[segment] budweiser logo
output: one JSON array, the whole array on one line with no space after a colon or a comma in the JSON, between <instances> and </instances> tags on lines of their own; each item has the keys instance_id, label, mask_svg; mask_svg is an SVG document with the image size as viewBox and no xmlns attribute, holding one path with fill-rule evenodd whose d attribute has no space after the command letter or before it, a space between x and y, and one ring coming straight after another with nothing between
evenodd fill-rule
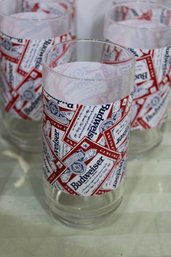
<instances>
[{"instance_id":1,"label":"budweiser logo","mask_svg":"<svg viewBox=\"0 0 171 257\"><path fill-rule=\"evenodd\" d=\"M103 157L101 156L97 162L92 166L90 166L90 169L83 175L79 177L77 181L70 183L70 185L74 188L72 189L76 190L92 176L96 172L98 168L104 161Z\"/></svg>"},{"instance_id":2,"label":"budweiser logo","mask_svg":"<svg viewBox=\"0 0 171 257\"><path fill-rule=\"evenodd\" d=\"M89 130L88 134L88 138L90 138L90 139L94 137L95 134L96 136L98 132L97 131L98 128L102 121L104 121L104 116L105 112L109 110L110 106L111 105L103 105L100 109L98 113L95 117L95 118L92 123L92 125Z\"/></svg>"}]
</instances>

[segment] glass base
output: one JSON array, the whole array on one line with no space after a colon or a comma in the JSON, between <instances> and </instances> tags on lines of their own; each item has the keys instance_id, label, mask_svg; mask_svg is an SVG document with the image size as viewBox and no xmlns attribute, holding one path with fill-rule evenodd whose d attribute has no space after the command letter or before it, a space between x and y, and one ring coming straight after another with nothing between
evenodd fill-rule
<instances>
[{"instance_id":1,"label":"glass base","mask_svg":"<svg viewBox=\"0 0 171 257\"><path fill-rule=\"evenodd\" d=\"M10 142L19 148L19 149L30 152L40 152L42 148L41 129L41 122L30 121L26 120L19 119L12 117L8 113L3 115L3 132L2 132L5 138Z\"/></svg>"},{"instance_id":2,"label":"glass base","mask_svg":"<svg viewBox=\"0 0 171 257\"><path fill-rule=\"evenodd\" d=\"M156 148L162 141L165 127L165 124L161 125L163 126L157 128L149 129L143 131L135 130L131 131L131 133L129 147L128 159L142 158L146 155L152 150Z\"/></svg>"},{"instance_id":3,"label":"glass base","mask_svg":"<svg viewBox=\"0 0 171 257\"><path fill-rule=\"evenodd\" d=\"M109 215L119 206L122 200L123 196L123 184L116 190L102 195L96 196L87 197L73 196L65 193L55 188L47 182L45 178L43 178L44 189L46 198L46 202L50 209L50 210L54 217L66 225L73 227L79 228L83 228L92 229L97 227L104 222Z\"/></svg>"}]
</instances>

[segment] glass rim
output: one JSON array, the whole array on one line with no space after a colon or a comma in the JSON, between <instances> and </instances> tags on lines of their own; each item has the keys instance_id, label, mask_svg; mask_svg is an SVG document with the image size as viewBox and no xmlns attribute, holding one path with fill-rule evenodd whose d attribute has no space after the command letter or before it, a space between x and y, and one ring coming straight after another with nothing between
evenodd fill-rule
<instances>
[{"instance_id":1,"label":"glass rim","mask_svg":"<svg viewBox=\"0 0 171 257\"><path fill-rule=\"evenodd\" d=\"M117 3L113 6L112 7L111 9L106 12L105 18L110 21L114 24L118 23L118 26L122 26L122 27L134 29L137 28L137 26L136 25L124 24L121 23L121 24L110 17L112 16L108 15L111 14L112 11L118 7L123 6L128 6L129 8L129 5L134 7L135 6L138 4L154 7L154 6L159 7L166 10L170 11L171 14L171 8L163 4L152 2L148 2L141 0L140 2L138 1L133 1ZM171 26L168 25L165 27L150 28L146 27L138 27L139 28L138 29L143 31L143 30L160 31L166 31L171 30Z\"/></svg>"},{"instance_id":2,"label":"glass rim","mask_svg":"<svg viewBox=\"0 0 171 257\"><path fill-rule=\"evenodd\" d=\"M135 68L135 64L136 62L135 57L127 48L116 43L110 41L106 41L93 39L88 39L84 38L86 39L74 39L63 41L65 42L58 43L52 46L48 49L46 53L43 57L43 68L44 68L50 72L50 73L57 74L57 75L67 79L79 81L83 81L96 82L106 81L115 80L121 77L122 78L125 76L129 76ZM50 68L46 61L48 55L53 48L58 45L62 45L66 43L75 43L84 42L92 43L109 44L118 47L121 49L122 49L131 57L124 61L119 61L115 63L114 64L115 65L119 65L122 63L127 63L125 62L132 63L132 64L129 70L120 75L115 75L109 78L97 80L98 79L82 78L76 77L64 74L63 74L59 71L57 71L52 68ZM101 63L107 65L112 66L113 64L109 64ZM71 63L73 62L69 62L67 63ZM61 65L57 66L60 67L60 66ZM73 63L75 63L74 61ZM96 63L98 63L97 61Z\"/></svg>"},{"instance_id":3,"label":"glass rim","mask_svg":"<svg viewBox=\"0 0 171 257\"><path fill-rule=\"evenodd\" d=\"M57 2L59 5L59 3L63 3L67 5L67 9L65 10L66 9L62 6L60 7L63 7L65 11L64 12L63 14L56 16L54 15L56 14L52 14L56 17L40 18L30 18L20 17L10 16L14 14L6 14L1 12L1 9L0 12L0 17L4 17L4 18L24 21L33 22L51 21L54 21L66 18L67 17L72 14L72 9L70 5L67 1L63 0L60 1L62 2ZM0 6L1 8L1 4L6 2L6 0L1 0L0 2ZM22 11L24 12L19 12L22 13L29 13L28 11L26 12Z\"/></svg>"}]
</instances>

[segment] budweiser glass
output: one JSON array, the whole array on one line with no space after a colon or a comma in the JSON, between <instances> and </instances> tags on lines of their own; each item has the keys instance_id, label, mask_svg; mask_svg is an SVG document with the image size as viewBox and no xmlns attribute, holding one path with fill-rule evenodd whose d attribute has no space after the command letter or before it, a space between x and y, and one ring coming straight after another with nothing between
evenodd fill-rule
<instances>
[{"instance_id":1,"label":"budweiser glass","mask_svg":"<svg viewBox=\"0 0 171 257\"><path fill-rule=\"evenodd\" d=\"M43 1L38 5L28 5L27 1L12 0L5 0L0 2L0 48L1 58L0 62L1 76L1 100L4 130L8 139L22 149L29 151L41 151L41 133L42 101L42 58L48 47L69 37L68 33L70 29L70 20L71 16L69 6L63 2L48 1L48 2Z\"/></svg>"},{"instance_id":2,"label":"budweiser glass","mask_svg":"<svg viewBox=\"0 0 171 257\"><path fill-rule=\"evenodd\" d=\"M134 75L134 56L126 49L112 43L107 43L99 41L83 40L73 40L64 43L58 44L49 50L44 60L43 85L43 152L44 156L43 173L44 186L47 203L55 216L65 223L75 226L86 226L91 227L101 221L112 211L118 206L122 199L123 187L123 182L126 171L127 153L130 125L130 109L132 101L131 91L133 87Z\"/></svg>"},{"instance_id":3,"label":"budweiser glass","mask_svg":"<svg viewBox=\"0 0 171 257\"><path fill-rule=\"evenodd\" d=\"M136 56L136 62L134 100L132 108L132 128L130 144L130 154L131 158L139 155L141 156L157 146L161 142L167 117L170 87L171 55L171 10L165 6L152 3L134 1L116 5L106 14L105 21L105 38L113 42L121 43L131 51Z\"/></svg>"}]
</instances>

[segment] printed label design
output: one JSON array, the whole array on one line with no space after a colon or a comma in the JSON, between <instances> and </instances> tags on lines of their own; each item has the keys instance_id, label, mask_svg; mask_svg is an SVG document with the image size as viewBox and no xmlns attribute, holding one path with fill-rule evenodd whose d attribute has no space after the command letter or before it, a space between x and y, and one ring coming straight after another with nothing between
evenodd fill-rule
<instances>
[{"instance_id":1,"label":"printed label design","mask_svg":"<svg viewBox=\"0 0 171 257\"><path fill-rule=\"evenodd\" d=\"M43 12L49 14L54 14L59 16L63 14L68 9L68 5L63 2L58 1L54 1L52 0L47 2L43 2L40 0L24 0L23 3L23 9L24 11L41 12L41 13Z\"/></svg>"},{"instance_id":2,"label":"printed label design","mask_svg":"<svg viewBox=\"0 0 171 257\"><path fill-rule=\"evenodd\" d=\"M42 110L41 95L42 89L41 85L42 81L42 59L44 54L49 46L63 41L70 38L70 35L68 34L53 39L43 40L33 40L21 39L13 38L4 34L1 34L0 39L0 49L1 59L0 63L1 75L1 93L5 110L10 113L19 118L38 121L42 118Z\"/></svg>"},{"instance_id":3,"label":"printed label design","mask_svg":"<svg viewBox=\"0 0 171 257\"><path fill-rule=\"evenodd\" d=\"M167 113L169 101L170 87L171 83L170 79L171 63L171 47L162 48L153 50L130 49L137 59L136 66L136 70L135 81L136 83L134 91L134 102L132 108L132 128L142 130L152 128L159 126L165 122L167 117Z\"/></svg>"},{"instance_id":4,"label":"printed label design","mask_svg":"<svg viewBox=\"0 0 171 257\"><path fill-rule=\"evenodd\" d=\"M135 8L130 5L129 6L129 1L124 0L126 2L122 1L122 5L117 7L117 14L118 20L129 20L133 19L144 20L149 21L147 20L152 20L153 17L160 17L160 20L161 22L165 20L169 16L169 12L168 11L163 9L164 8L157 8L149 9L148 7L146 8L141 8L141 6L137 7L135 5ZM159 0L155 0L153 1L150 2L158 2L159 4ZM115 4L119 2L120 1L114 1L113 4ZM131 3L131 0L130 1Z\"/></svg>"},{"instance_id":5,"label":"printed label design","mask_svg":"<svg viewBox=\"0 0 171 257\"><path fill-rule=\"evenodd\" d=\"M68 103L55 99L43 89L43 103L44 107L43 118L43 129L44 163L43 168L45 177L47 178L48 182L58 189L73 195L86 196L103 194L118 188L125 175L129 133L131 116L130 111L132 100L130 95L121 100L110 104L87 106Z\"/></svg>"}]
</instances>

